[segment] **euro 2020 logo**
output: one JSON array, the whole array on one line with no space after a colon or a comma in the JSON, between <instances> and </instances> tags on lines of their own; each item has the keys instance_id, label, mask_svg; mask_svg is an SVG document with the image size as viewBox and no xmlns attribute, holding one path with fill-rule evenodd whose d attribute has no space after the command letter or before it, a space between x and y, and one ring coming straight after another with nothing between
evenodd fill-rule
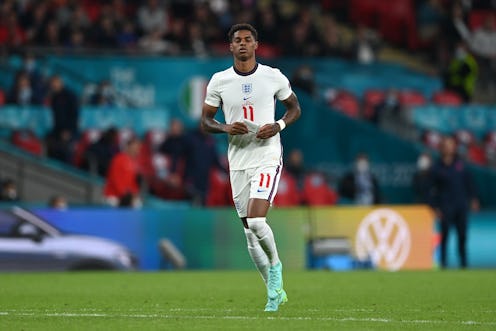
<instances>
[{"instance_id":1,"label":"euro 2020 logo","mask_svg":"<svg viewBox=\"0 0 496 331\"><path fill-rule=\"evenodd\" d=\"M363 219L358 228L355 243L356 256L361 260L371 259L374 266L384 267L389 270L394 271L401 268L409 256L411 245L410 231L407 223L400 214L390 209L383 208L374 210Z\"/></svg>"}]
</instances>

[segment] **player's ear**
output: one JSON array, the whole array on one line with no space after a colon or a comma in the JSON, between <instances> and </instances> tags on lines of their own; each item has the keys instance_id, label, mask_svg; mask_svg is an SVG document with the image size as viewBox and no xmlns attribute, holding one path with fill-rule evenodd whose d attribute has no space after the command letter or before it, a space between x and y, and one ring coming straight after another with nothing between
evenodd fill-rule
<instances>
[{"instance_id":1,"label":"player's ear","mask_svg":"<svg viewBox=\"0 0 496 331\"><path fill-rule=\"evenodd\" d=\"M231 42L229 45L229 48L232 53L233 51L233 46Z\"/></svg>"},{"instance_id":2,"label":"player's ear","mask_svg":"<svg viewBox=\"0 0 496 331\"><path fill-rule=\"evenodd\" d=\"M258 41L255 41L255 45L254 49L256 50L258 47Z\"/></svg>"}]
</instances>

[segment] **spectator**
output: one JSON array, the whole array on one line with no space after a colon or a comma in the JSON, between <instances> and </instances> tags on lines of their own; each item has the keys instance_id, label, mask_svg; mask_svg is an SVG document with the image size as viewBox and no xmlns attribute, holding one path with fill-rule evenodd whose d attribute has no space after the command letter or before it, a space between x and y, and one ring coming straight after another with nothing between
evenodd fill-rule
<instances>
[{"instance_id":1,"label":"spectator","mask_svg":"<svg viewBox=\"0 0 496 331\"><path fill-rule=\"evenodd\" d=\"M130 50L136 48L136 47L138 40L138 36L136 32L136 28L134 23L130 21L125 21L123 25L123 28L117 34L116 38L118 46L122 48Z\"/></svg>"},{"instance_id":2,"label":"spectator","mask_svg":"<svg viewBox=\"0 0 496 331\"><path fill-rule=\"evenodd\" d=\"M63 162L69 163L72 161L73 147L78 135L79 105L76 95L70 90L64 86L64 82L60 76L54 75L50 81L50 96L49 100L52 112L53 124L54 124L52 132L47 136L47 155Z\"/></svg>"},{"instance_id":3,"label":"spectator","mask_svg":"<svg viewBox=\"0 0 496 331\"><path fill-rule=\"evenodd\" d=\"M116 97L114 88L109 80L102 80L99 84L95 92L91 97L90 104L97 106L111 106L115 105Z\"/></svg>"},{"instance_id":4,"label":"spectator","mask_svg":"<svg viewBox=\"0 0 496 331\"><path fill-rule=\"evenodd\" d=\"M65 210L68 208L68 204L66 198L60 195L55 195L50 198L48 202L48 206L53 209L60 210Z\"/></svg>"},{"instance_id":5,"label":"spectator","mask_svg":"<svg viewBox=\"0 0 496 331\"><path fill-rule=\"evenodd\" d=\"M463 7L456 1L451 8L450 16L445 18L441 26L441 31L440 36L443 37L436 40L437 45L432 46L436 48L439 65L442 68L446 68L449 64L452 53L458 43L463 39L467 38L470 33L466 25Z\"/></svg>"},{"instance_id":6,"label":"spectator","mask_svg":"<svg viewBox=\"0 0 496 331\"><path fill-rule=\"evenodd\" d=\"M198 127L187 134L188 148L186 155L185 181L186 189L194 205L205 205L207 192L209 187L209 177L211 170L215 167L227 173L227 171L221 163L217 152L214 138L210 135L205 134L200 127Z\"/></svg>"},{"instance_id":7,"label":"spectator","mask_svg":"<svg viewBox=\"0 0 496 331\"><path fill-rule=\"evenodd\" d=\"M395 125L397 124L399 116L401 113L401 105L399 99L399 94L397 90L393 89L389 89L386 94L384 100L375 105L373 113L370 119L373 123L377 124L381 124L382 120L385 118L390 118L394 119Z\"/></svg>"},{"instance_id":8,"label":"spectator","mask_svg":"<svg viewBox=\"0 0 496 331\"><path fill-rule=\"evenodd\" d=\"M169 131L167 137L163 143L159 147L159 151L164 154L168 156L171 160L171 164L170 171L175 174L182 171L182 170L188 149L188 143L187 138L184 133L184 126L182 121L178 119L173 119L171 122Z\"/></svg>"},{"instance_id":9,"label":"spectator","mask_svg":"<svg viewBox=\"0 0 496 331\"><path fill-rule=\"evenodd\" d=\"M157 29L145 35L139 39L138 44L141 49L149 53L156 54L163 54L174 51L173 46L168 42L162 38L162 33Z\"/></svg>"},{"instance_id":10,"label":"spectator","mask_svg":"<svg viewBox=\"0 0 496 331\"><path fill-rule=\"evenodd\" d=\"M110 206L132 207L136 208L141 206L140 191L139 185L140 179L140 172L137 159L141 144L139 140L135 138L131 138L127 143L124 151L119 153L113 157L108 171L104 188L104 195L107 202Z\"/></svg>"},{"instance_id":11,"label":"spectator","mask_svg":"<svg viewBox=\"0 0 496 331\"><path fill-rule=\"evenodd\" d=\"M466 242L468 215L470 209L477 211L479 208L479 202L476 196L474 184L465 162L458 157L456 142L453 137L445 137L441 144L441 155L439 160L433 165L432 172L432 192L431 205L435 210L440 221L441 233L441 268L447 267L447 254L446 254L449 230L451 226L455 226L458 234L458 251L461 268L467 268Z\"/></svg>"},{"instance_id":12,"label":"spectator","mask_svg":"<svg viewBox=\"0 0 496 331\"><path fill-rule=\"evenodd\" d=\"M439 37L440 33L440 29L445 16L443 5L440 0L425 0L418 8L417 14L417 18L418 34L420 39L425 42L431 42Z\"/></svg>"},{"instance_id":13,"label":"spectator","mask_svg":"<svg viewBox=\"0 0 496 331\"><path fill-rule=\"evenodd\" d=\"M379 44L378 38L374 33L370 31L364 26L359 26L356 31L355 39L352 44L351 48L351 52L352 58L360 64L370 64L376 61Z\"/></svg>"},{"instance_id":14,"label":"spectator","mask_svg":"<svg viewBox=\"0 0 496 331\"><path fill-rule=\"evenodd\" d=\"M445 87L461 96L465 102L471 102L474 93L476 80L478 75L478 66L475 58L471 55L465 42L460 41L457 46L455 56L449 65L445 80Z\"/></svg>"},{"instance_id":15,"label":"spectator","mask_svg":"<svg viewBox=\"0 0 496 331\"><path fill-rule=\"evenodd\" d=\"M298 189L302 190L304 183L306 171L304 163L303 153L299 149L295 149L290 151L286 165L286 170L296 181Z\"/></svg>"},{"instance_id":16,"label":"spectator","mask_svg":"<svg viewBox=\"0 0 496 331\"><path fill-rule=\"evenodd\" d=\"M418 157L417 164L417 168L412 179L412 187L414 195L414 202L421 204L426 204L430 202L430 196L432 184L431 181L431 167L432 161L430 155L427 153L423 153Z\"/></svg>"},{"instance_id":17,"label":"spectator","mask_svg":"<svg viewBox=\"0 0 496 331\"><path fill-rule=\"evenodd\" d=\"M62 38L59 24L55 19L51 19L45 26L43 33L40 37L38 41L39 46L48 47L54 47L54 48L62 46Z\"/></svg>"},{"instance_id":18,"label":"spectator","mask_svg":"<svg viewBox=\"0 0 496 331\"><path fill-rule=\"evenodd\" d=\"M186 25L185 20L181 18L176 18L172 23L171 30L165 35L165 40L171 44L171 51L177 53L186 51L191 48L188 38L188 29Z\"/></svg>"},{"instance_id":19,"label":"spectator","mask_svg":"<svg viewBox=\"0 0 496 331\"><path fill-rule=\"evenodd\" d=\"M20 25L16 14L13 10L4 14L7 17L0 17L0 46L4 45L11 49L15 50L20 48L26 40L26 35L24 31Z\"/></svg>"},{"instance_id":20,"label":"spectator","mask_svg":"<svg viewBox=\"0 0 496 331\"><path fill-rule=\"evenodd\" d=\"M345 47L342 38L342 34L333 16L329 15L324 15L322 18L322 23L320 31L321 35L322 45L321 54L319 55L326 56L343 56Z\"/></svg>"},{"instance_id":21,"label":"spectator","mask_svg":"<svg viewBox=\"0 0 496 331\"><path fill-rule=\"evenodd\" d=\"M8 201L10 202L19 201L19 198L16 184L14 180L11 179L7 179L1 183L0 198L1 201Z\"/></svg>"},{"instance_id":22,"label":"spectator","mask_svg":"<svg viewBox=\"0 0 496 331\"><path fill-rule=\"evenodd\" d=\"M378 182L375 176L371 172L368 157L366 154L360 154L356 157L354 169L343 176L339 184L339 192L340 196L349 199L358 205L366 205L379 204L381 200L379 190Z\"/></svg>"},{"instance_id":23,"label":"spectator","mask_svg":"<svg viewBox=\"0 0 496 331\"><path fill-rule=\"evenodd\" d=\"M96 46L104 48L114 48L117 44L117 33L116 28L114 22L111 18L106 16L102 16L93 30L92 35L92 40Z\"/></svg>"},{"instance_id":24,"label":"spectator","mask_svg":"<svg viewBox=\"0 0 496 331\"><path fill-rule=\"evenodd\" d=\"M475 31L469 40L469 44L471 49L477 57L480 68L481 85L487 90L493 89L496 82L496 21L494 15L490 15L483 21L483 26Z\"/></svg>"},{"instance_id":25,"label":"spectator","mask_svg":"<svg viewBox=\"0 0 496 331\"><path fill-rule=\"evenodd\" d=\"M313 68L308 65L300 65L295 71L291 79L291 83L292 87L299 88L311 95L315 95L317 88L315 80L315 74Z\"/></svg>"},{"instance_id":26,"label":"spectator","mask_svg":"<svg viewBox=\"0 0 496 331\"><path fill-rule=\"evenodd\" d=\"M119 152L118 133L117 129L112 127L112 128L107 129L97 141L89 146L85 153L83 161L83 168L104 177L106 176L111 161L115 155Z\"/></svg>"},{"instance_id":27,"label":"spectator","mask_svg":"<svg viewBox=\"0 0 496 331\"><path fill-rule=\"evenodd\" d=\"M28 75L24 72L19 72L15 80L15 84L10 91L7 99L7 103L14 104L21 106L28 106L32 105L36 103L35 96L31 87L31 82Z\"/></svg>"},{"instance_id":28,"label":"spectator","mask_svg":"<svg viewBox=\"0 0 496 331\"><path fill-rule=\"evenodd\" d=\"M188 29L189 35L189 43L190 47L188 51L193 53L196 56L202 58L206 57L208 54L208 47L206 39L204 34L199 24L194 23L189 25Z\"/></svg>"},{"instance_id":29,"label":"spectator","mask_svg":"<svg viewBox=\"0 0 496 331\"><path fill-rule=\"evenodd\" d=\"M53 128L53 135L58 138L63 131L68 131L71 137L76 137L78 133L79 107L77 96L69 89L65 85L61 77L55 74L50 80L50 96L49 101L51 108L54 127Z\"/></svg>"},{"instance_id":30,"label":"spectator","mask_svg":"<svg viewBox=\"0 0 496 331\"><path fill-rule=\"evenodd\" d=\"M44 101L46 93L46 83L45 79L40 72L38 67L37 60L33 53L29 52L25 52L23 56L23 70L29 78L32 92L33 96L33 104L42 104Z\"/></svg>"},{"instance_id":31,"label":"spectator","mask_svg":"<svg viewBox=\"0 0 496 331\"><path fill-rule=\"evenodd\" d=\"M157 33L161 37L167 32L169 23L168 16L166 11L164 7L160 5L158 0L148 0L145 5L140 7L137 13L138 23L140 27L144 34Z\"/></svg>"}]
</instances>

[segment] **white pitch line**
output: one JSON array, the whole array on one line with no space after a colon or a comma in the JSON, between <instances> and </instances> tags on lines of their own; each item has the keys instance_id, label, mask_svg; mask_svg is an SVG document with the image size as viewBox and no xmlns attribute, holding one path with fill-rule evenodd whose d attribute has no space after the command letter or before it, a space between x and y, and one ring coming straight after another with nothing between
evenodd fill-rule
<instances>
[{"instance_id":1,"label":"white pitch line","mask_svg":"<svg viewBox=\"0 0 496 331\"><path fill-rule=\"evenodd\" d=\"M258 316L216 315L206 315L190 316L170 314L128 314L118 313L114 314L106 313L78 313L71 312L57 313L25 311L0 311L0 316L4 316L43 317L79 317L118 318L149 318L172 319L198 319L209 320L213 319L234 320L275 320L298 321L323 321L346 322L369 322L380 323L403 324L444 324L465 325L496 326L496 322L468 321L452 321L430 320L397 320L386 318L368 318L346 317L342 318L326 317L311 317L307 316L303 317L294 316L290 317L280 316L268 316L264 317Z\"/></svg>"}]
</instances>

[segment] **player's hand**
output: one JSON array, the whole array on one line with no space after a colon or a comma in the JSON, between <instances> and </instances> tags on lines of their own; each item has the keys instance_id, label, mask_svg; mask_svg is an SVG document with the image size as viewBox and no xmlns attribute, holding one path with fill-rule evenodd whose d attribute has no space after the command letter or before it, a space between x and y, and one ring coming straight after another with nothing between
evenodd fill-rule
<instances>
[{"instance_id":1,"label":"player's hand","mask_svg":"<svg viewBox=\"0 0 496 331\"><path fill-rule=\"evenodd\" d=\"M235 122L231 124L228 124L227 127L227 133L231 135L239 135L246 134L250 131L248 131L248 127L244 123L240 122Z\"/></svg>"},{"instance_id":2,"label":"player's hand","mask_svg":"<svg viewBox=\"0 0 496 331\"><path fill-rule=\"evenodd\" d=\"M261 127L260 128L257 133L257 138L262 139L267 139L277 134L280 130L280 126L276 123L271 123L273 124L266 124Z\"/></svg>"}]
</instances>

